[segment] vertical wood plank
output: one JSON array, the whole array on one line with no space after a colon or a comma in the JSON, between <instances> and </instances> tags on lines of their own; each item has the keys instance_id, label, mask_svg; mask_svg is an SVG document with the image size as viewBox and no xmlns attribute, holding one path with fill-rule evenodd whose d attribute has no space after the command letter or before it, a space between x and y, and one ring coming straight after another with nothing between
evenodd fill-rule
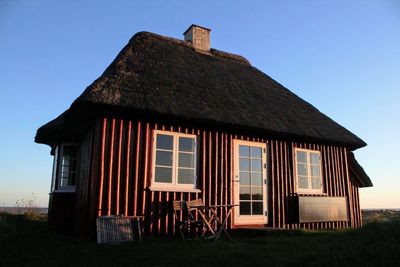
<instances>
[{"instance_id":1,"label":"vertical wood plank","mask_svg":"<svg viewBox=\"0 0 400 267\"><path fill-rule=\"evenodd\" d=\"M101 152L100 169L100 173L99 192L99 197L98 204L99 202L98 209L98 216L101 216L102 214L103 191L104 176L105 152L105 145L106 133L107 119L105 118L103 118L102 132L101 143Z\"/></svg>"},{"instance_id":2,"label":"vertical wood plank","mask_svg":"<svg viewBox=\"0 0 400 267\"><path fill-rule=\"evenodd\" d=\"M276 195L275 190L276 186L275 177L275 171L276 167L275 160L275 156L274 141L271 141L271 170L272 177L271 175L271 183L272 201L271 205L272 203L272 227L276 228L276 216L277 218L276 211L276 207L275 209L276 204L275 199Z\"/></svg>"},{"instance_id":3,"label":"vertical wood plank","mask_svg":"<svg viewBox=\"0 0 400 267\"><path fill-rule=\"evenodd\" d=\"M231 133L229 136L230 142L230 148L229 146L230 153L229 158L230 166L229 170L230 170L229 180L230 190L230 194L228 200L229 198L230 203L238 204L240 203L234 203L234 183L233 185L234 175L235 166L234 159L234 140L233 142L234 137ZM230 225L232 229L234 222L234 218L233 220L231 216ZM234 207L237 208L239 207Z\"/></svg>"},{"instance_id":4,"label":"vertical wood plank","mask_svg":"<svg viewBox=\"0 0 400 267\"><path fill-rule=\"evenodd\" d=\"M297 174L295 157L296 157L295 153L295 149L297 146L298 145L294 142L292 142L291 147L292 148L291 153L291 163L293 167L293 170L294 176L292 180L292 195L294 199L295 196L296 191L297 193ZM297 229L298 227L298 223L293 223L293 229ZM297 216L298 213L297 210L292 214L293 217ZM292 201L293 206L294 204L294 200L293 198ZM296 215L295 213L296 211Z\"/></svg>"},{"instance_id":5,"label":"vertical wood plank","mask_svg":"<svg viewBox=\"0 0 400 267\"><path fill-rule=\"evenodd\" d=\"M207 205L211 205L213 204L211 198L212 189L211 187L212 165L212 138L211 131L209 131L208 146L208 188L208 201Z\"/></svg>"},{"instance_id":6,"label":"vertical wood plank","mask_svg":"<svg viewBox=\"0 0 400 267\"><path fill-rule=\"evenodd\" d=\"M219 156L220 158L219 162L220 162L219 166L220 190L219 189L220 204L225 204L223 203L224 195L224 174L223 176L224 168L224 152L223 147L224 149L224 144L223 139L224 141L224 135L222 131L220 134L220 152ZM222 222L223 219L224 210L221 209L220 212L221 210L220 218Z\"/></svg>"},{"instance_id":7,"label":"vertical wood plank","mask_svg":"<svg viewBox=\"0 0 400 267\"><path fill-rule=\"evenodd\" d=\"M206 131L203 130L202 133L202 152L201 150L202 158L202 171L201 169L202 175L202 189L201 187L202 193L202 197L203 201L206 201L206 195L205 197L206 191Z\"/></svg>"},{"instance_id":8,"label":"vertical wood plank","mask_svg":"<svg viewBox=\"0 0 400 267\"><path fill-rule=\"evenodd\" d=\"M283 143L281 140L279 143L280 158L281 166L281 179L282 183L281 190L281 203L282 207L281 214L282 219L281 220L281 227L284 228L285 228L285 215L286 207L285 203L286 189L286 178L287 180L286 169L287 169L285 163L283 148Z\"/></svg>"},{"instance_id":9,"label":"vertical wood plank","mask_svg":"<svg viewBox=\"0 0 400 267\"><path fill-rule=\"evenodd\" d=\"M291 225L293 220L292 216L293 212L292 203L290 199L290 198L293 194L292 180L294 180L294 178L292 175L292 171L290 167L290 163L289 154L290 156L289 146L287 142L285 142L285 164L286 168L287 186L287 196L286 194L287 200L287 207L288 205L287 214L287 223L289 224L289 228L292 229Z\"/></svg>"},{"instance_id":10,"label":"vertical wood plank","mask_svg":"<svg viewBox=\"0 0 400 267\"><path fill-rule=\"evenodd\" d=\"M215 136L214 157L214 191L215 189L213 196L214 201L214 205L218 205L218 155L218 146L219 148L218 139L218 131L215 132ZM217 211L217 217L219 212L220 211Z\"/></svg>"},{"instance_id":11,"label":"vertical wood plank","mask_svg":"<svg viewBox=\"0 0 400 267\"><path fill-rule=\"evenodd\" d=\"M140 178L139 175L139 165L141 141L141 121L137 121L136 124L136 137L135 148L135 152L134 181L134 186L133 207L133 215L137 217L138 211L137 212L138 207L138 190L139 192L138 183ZM143 188L142 197L142 215L144 214L145 196L145 180L143 180L143 184L144 184Z\"/></svg>"},{"instance_id":12,"label":"vertical wood plank","mask_svg":"<svg viewBox=\"0 0 400 267\"><path fill-rule=\"evenodd\" d=\"M338 188L338 196L343 196L342 185L341 181L342 179L339 166L338 151L337 147L334 147L334 152L333 157L335 162L336 176L337 180L336 180Z\"/></svg>"},{"instance_id":13,"label":"vertical wood plank","mask_svg":"<svg viewBox=\"0 0 400 267\"><path fill-rule=\"evenodd\" d=\"M282 184L281 175L281 165L279 151L279 141L276 141L275 144L276 167L276 183L277 189L276 187L277 195L277 227L280 228L281 228L282 223L281 222L281 209L282 211L281 204L281 182Z\"/></svg>"},{"instance_id":14,"label":"vertical wood plank","mask_svg":"<svg viewBox=\"0 0 400 267\"><path fill-rule=\"evenodd\" d=\"M224 143L224 182L225 186L224 191L225 192L224 199L224 204L231 204L233 203L231 202L228 203L228 192L229 188L228 183L228 169L229 165L228 158L228 136L229 135L225 134ZM227 213L227 209L225 209L225 217Z\"/></svg>"},{"instance_id":15,"label":"vertical wood plank","mask_svg":"<svg viewBox=\"0 0 400 267\"><path fill-rule=\"evenodd\" d=\"M125 199L124 212L125 216L128 216L129 203L129 199L130 179L130 157L131 137L132 123L129 119L128 126L128 128L126 148L126 165L125 184Z\"/></svg>"},{"instance_id":16,"label":"vertical wood plank","mask_svg":"<svg viewBox=\"0 0 400 267\"><path fill-rule=\"evenodd\" d=\"M144 137L145 135L144 146L144 154L143 173L143 186L142 190L143 194L142 209L142 214L146 213L145 212L145 206L146 200L145 198L147 194L144 192L146 192L146 188L148 184L148 168L149 152L149 148L151 152L152 146L148 142L152 143L151 140L150 135L151 135L150 131L150 127L149 123L146 123ZM151 201L153 202L154 195L152 193L151 196Z\"/></svg>"},{"instance_id":17,"label":"vertical wood plank","mask_svg":"<svg viewBox=\"0 0 400 267\"><path fill-rule=\"evenodd\" d=\"M111 130L111 136L109 158L109 164L108 183L108 190L107 195L108 199L107 206L107 215L110 215L111 213L112 197L112 190L113 170L114 150L114 142L115 136L114 138L115 130L115 120L113 117L112 121Z\"/></svg>"},{"instance_id":18,"label":"vertical wood plank","mask_svg":"<svg viewBox=\"0 0 400 267\"><path fill-rule=\"evenodd\" d=\"M122 148L122 144L123 124L123 120L120 120L119 130L118 149L117 171L116 188L115 199L116 197L116 210L115 212L118 216L120 213L120 184L121 172L121 168Z\"/></svg>"}]
</instances>

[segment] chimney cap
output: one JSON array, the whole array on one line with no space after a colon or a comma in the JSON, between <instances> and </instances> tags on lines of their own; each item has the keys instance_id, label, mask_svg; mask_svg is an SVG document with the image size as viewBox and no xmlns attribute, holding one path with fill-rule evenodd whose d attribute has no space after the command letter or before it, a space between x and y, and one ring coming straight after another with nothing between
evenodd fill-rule
<instances>
[{"instance_id":1,"label":"chimney cap","mask_svg":"<svg viewBox=\"0 0 400 267\"><path fill-rule=\"evenodd\" d=\"M210 32L211 30L211 29L195 24L193 24L191 25L187 28L183 34L184 36L192 27L196 27L204 29Z\"/></svg>"}]
</instances>

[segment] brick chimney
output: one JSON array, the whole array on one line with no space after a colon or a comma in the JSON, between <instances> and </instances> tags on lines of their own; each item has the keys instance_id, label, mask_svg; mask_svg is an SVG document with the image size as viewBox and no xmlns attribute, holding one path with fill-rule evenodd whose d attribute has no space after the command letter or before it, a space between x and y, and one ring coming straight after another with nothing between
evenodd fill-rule
<instances>
[{"instance_id":1,"label":"brick chimney","mask_svg":"<svg viewBox=\"0 0 400 267\"><path fill-rule=\"evenodd\" d=\"M195 49L200 51L201 52L206 52L210 51L210 32L211 30L207 28L193 24L183 33L184 37L184 40L192 43Z\"/></svg>"}]
</instances>

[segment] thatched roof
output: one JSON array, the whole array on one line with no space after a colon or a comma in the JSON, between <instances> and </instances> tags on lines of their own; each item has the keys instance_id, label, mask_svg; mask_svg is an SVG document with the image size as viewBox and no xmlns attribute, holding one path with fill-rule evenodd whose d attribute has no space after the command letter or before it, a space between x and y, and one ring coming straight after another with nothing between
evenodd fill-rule
<instances>
[{"instance_id":1,"label":"thatched roof","mask_svg":"<svg viewBox=\"0 0 400 267\"><path fill-rule=\"evenodd\" d=\"M57 142L61 135L66 115L68 114L69 110L64 111L64 112L54 119L42 126L37 130L37 133L35 138L35 142L40 143L51 145Z\"/></svg>"},{"instance_id":2,"label":"thatched roof","mask_svg":"<svg viewBox=\"0 0 400 267\"><path fill-rule=\"evenodd\" d=\"M373 186L372 182L360 164L359 164L355 158L354 154L352 152L348 153L348 161L350 176L353 181L354 184L358 187L371 187Z\"/></svg>"},{"instance_id":3,"label":"thatched roof","mask_svg":"<svg viewBox=\"0 0 400 267\"><path fill-rule=\"evenodd\" d=\"M200 122L208 122L237 128L250 129L288 138L343 145L355 149L366 145L361 139L320 112L314 107L265 74L254 67L243 57L212 49L208 54L196 52L190 43L146 32L140 32L133 36L129 42L102 75L96 80L75 100L70 109L71 112L79 106L92 105L128 109L132 111L158 115L166 115L176 118ZM46 124L37 131L36 142L50 144L43 134L50 125ZM53 123L59 123L57 118Z\"/></svg>"}]
</instances>

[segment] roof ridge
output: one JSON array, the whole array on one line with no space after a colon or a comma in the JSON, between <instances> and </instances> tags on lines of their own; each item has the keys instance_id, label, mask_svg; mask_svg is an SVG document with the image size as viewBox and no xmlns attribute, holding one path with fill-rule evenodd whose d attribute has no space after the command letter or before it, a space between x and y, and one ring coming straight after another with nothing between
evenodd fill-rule
<instances>
[{"instance_id":1,"label":"roof ridge","mask_svg":"<svg viewBox=\"0 0 400 267\"><path fill-rule=\"evenodd\" d=\"M137 37L142 36L151 36L149 37L155 38L159 40L171 42L175 44L189 48L197 52L197 51L191 43L186 41L171 37L158 34L146 31L141 31L139 32L138 32L134 35L132 37L129 41L129 43L133 42ZM251 66L251 64L249 60L244 57L240 55L220 50L213 48L211 48L209 52L210 53L200 53L203 54L211 56L214 56L218 58L231 60L237 62L247 65Z\"/></svg>"}]
</instances>

